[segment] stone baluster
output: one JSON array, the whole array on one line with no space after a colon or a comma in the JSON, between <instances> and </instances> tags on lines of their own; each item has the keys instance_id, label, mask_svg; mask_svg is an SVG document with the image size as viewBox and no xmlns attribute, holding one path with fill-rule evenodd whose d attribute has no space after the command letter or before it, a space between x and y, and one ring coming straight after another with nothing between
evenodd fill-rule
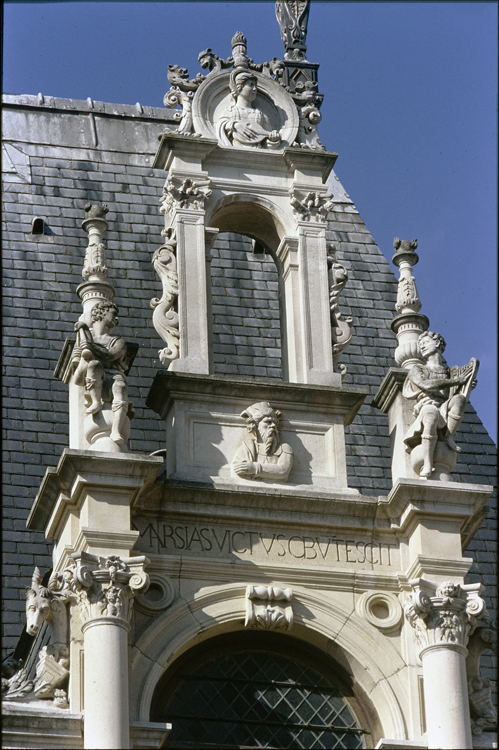
<instances>
[{"instance_id":1,"label":"stone baluster","mask_svg":"<svg viewBox=\"0 0 499 750\"><path fill-rule=\"evenodd\" d=\"M102 557L82 552L73 555L72 562L64 572L67 583L76 596L81 619L85 653L83 687L85 724L84 729L84 747L90 749L122 750L130 747L129 728L128 651L127 639L135 594L148 590L149 578L143 568L148 562L146 557L122 558L115 556Z\"/></svg>"},{"instance_id":2,"label":"stone baluster","mask_svg":"<svg viewBox=\"0 0 499 750\"><path fill-rule=\"evenodd\" d=\"M398 365L408 370L414 364L422 362L421 354L419 350L418 339L421 333L428 329L429 321L427 317L419 313L421 304L412 271L413 266L418 263L419 258L416 252L417 240L407 241L394 238L394 246L396 250L392 260L395 265L399 267L400 273L397 296L396 309L399 314L392 321L391 326L397 337L398 345L394 355Z\"/></svg>"},{"instance_id":3,"label":"stone baluster","mask_svg":"<svg viewBox=\"0 0 499 750\"><path fill-rule=\"evenodd\" d=\"M410 580L413 592L404 607L406 618L414 629L420 650L420 657L423 665L424 697L428 743L428 749L449 749L472 748L471 726L465 664L469 636L475 627L476 619L485 613L485 604L479 595L484 587L480 584L461 585L446 581L436 588L422 579Z\"/></svg>"}]
</instances>

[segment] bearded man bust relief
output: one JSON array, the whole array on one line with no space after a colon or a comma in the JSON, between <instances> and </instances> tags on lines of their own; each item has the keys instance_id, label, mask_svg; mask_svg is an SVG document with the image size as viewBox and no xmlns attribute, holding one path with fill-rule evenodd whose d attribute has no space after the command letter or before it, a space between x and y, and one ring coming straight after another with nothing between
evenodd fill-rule
<instances>
[{"instance_id":1,"label":"bearded man bust relief","mask_svg":"<svg viewBox=\"0 0 499 750\"><path fill-rule=\"evenodd\" d=\"M268 118L259 108L252 106L258 92L257 85L257 77L248 70L236 70L231 72L230 81L232 101L220 118L217 124L218 137L221 144L225 146L232 145L242 147L259 148L263 147L272 149L279 147L281 140L278 131L272 129Z\"/></svg>"},{"instance_id":2,"label":"bearded man bust relief","mask_svg":"<svg viewBox=\"0 0 499 750\"><path fill-rule=\"evenodd\" d=\"M242 441L237 450L231 465L234 472L240 477L246 479L258 479L284 482L288 479L293 463L293 450L287 443L280 443L280 432L281 412L272 408L268 402L260 402L252 405L241 413L241 417L245 419L248 433Z\"/></svg>"}]
</instances>

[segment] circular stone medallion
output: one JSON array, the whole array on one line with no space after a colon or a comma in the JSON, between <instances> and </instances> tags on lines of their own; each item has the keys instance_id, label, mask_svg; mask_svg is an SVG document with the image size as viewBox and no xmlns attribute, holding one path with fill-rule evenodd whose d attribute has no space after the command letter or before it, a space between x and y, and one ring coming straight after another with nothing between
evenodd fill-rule
<instances>
[{"instance_id":1,"label":"circular stone medallion","mask_svg":"<svg viewBox=\"0 0 499 750\"><path fill-rule=\"evenodd\" d=\"M260 110L270 121L271 129L279 131L281 139L279 151L292 145L296 139L299 122L298 112L292 98L288 92L271 78L251 70L250 72L257 80L258 93L253 103L254 108ZM232 102L232 97L229 85L230 71L208 76L198 89L194 97L192 109L195 133L207 138L217 139L216 125L221 116L228 108Z\"/></svg>"}]
</instances>

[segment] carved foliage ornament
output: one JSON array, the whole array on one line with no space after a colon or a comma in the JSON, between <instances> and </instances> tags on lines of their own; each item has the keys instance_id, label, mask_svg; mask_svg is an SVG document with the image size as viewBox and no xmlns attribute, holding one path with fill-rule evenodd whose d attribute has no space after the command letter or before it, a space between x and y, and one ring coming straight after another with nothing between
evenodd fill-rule
<instances>
[{"instance_id":1,"label":"carved foliage ornament","mask_svg":"<svg viewBox=\"0 0 499 750\"><path fill-rule=\"evenodd\" d=\"M313 191L306 192L300 191L295 188L291 188L289 192L291 206L298 220L303 221L312 221L325 222L328 214L332 209L334 205L332 199L332 195Z\"/></svg>"},{"instance_id":2,"label":"carved foliage ornament","mask_svg":"<svg viewBox=\"0 0 499 750\"><path fill-rule=\"evenodd\" d=\"M307 27L310 7L310 0L281 1L276 1L276 15L280 28L282 41L285 49L284 59L305 59Z\"/></svg>"},{"instance_id":3,"label":"carved foliage ornament","mask_svg":"<svg viewBox=\"0 0 499 750\"><path fill-rule=\"evenodd\" d=\"M161 205L160 212L164 214L171 213L178 208L185 209L183 208L202 210L206 199L210 196L212 191L209 188L210 181L208 179L204 180L181 179L173 176L169 176L164 186L162 198L160 200Z\"/></svg>"},{"instance_id":4,"label":"carved foliage ornament","mask_svg":"<svg viewBox=\"0 0 499 750\"><path fill-rule=\"evenodd\" d=\"M129 622L131 617L133 597L138 593L147 589L149 579L143 568L148 559L142 556L127 559L123 559L118 556L101 557L82 552L74 555L72 560L61 576L65 584L74 595L81 617L84 622L101 617L115 617Z\"/></svg>"},{"instance_id":5,"label":"carved foliage ornament","mask_svg":"<svg viewBox=\"0 0 499 750\"><path fill-rule=\"evenodd\" d=\"M246 591L246 610L245 627L267 630L286 631L293 626L293 612L291 604L292 592L290 588L283 589L276 587L258 586L248 585Z\"/></svg>"},{"instance_id":6,"label":"carved foliage ornament","mask_svg":"<svg viewBox=\"0 0 499 750\"><path fill-rule=\"evenodd\" d=\"M406 618L414 629L417 640L421 648L439 644L451 644L466 647L469 637L476 625L476 620L485 613L485 602L479 595L483 587L479 584L470 584L462 586L449 581L437 586L434 597L428 594L428 583L418 580L414 580L410 582L414 590L404 604L404 611Z\"/></svg>"}]
</instances>

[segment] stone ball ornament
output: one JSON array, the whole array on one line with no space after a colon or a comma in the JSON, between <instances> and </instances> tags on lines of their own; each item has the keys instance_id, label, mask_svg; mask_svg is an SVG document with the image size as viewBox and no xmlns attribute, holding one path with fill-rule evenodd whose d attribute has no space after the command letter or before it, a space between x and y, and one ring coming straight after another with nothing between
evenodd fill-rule
<instances>
[{"instance_id":1,"label":"stone ball ornament","mask_svg":"<svg viewBox=\"0 0 499 750\"><path fill-rule=\"evenodd\" d=\"M269 137L273 131L277 131L280 139L278 146L279 150L289 147L296 141L299 124L299 118L296 106L290 94L272 78L252 70L251 75L256 81L257 92L253 104L254 109L260 112L270 124ZM217 125L228 111L234 100L231 88L231 72L227 71L213 76L208 76L199 87L194 96L192 107L193 126L196 134L206 138L219 140L220 145L224 145L217 133ZM244 146L232 145L243 149Z\"/></svg>"}]
</instances>

